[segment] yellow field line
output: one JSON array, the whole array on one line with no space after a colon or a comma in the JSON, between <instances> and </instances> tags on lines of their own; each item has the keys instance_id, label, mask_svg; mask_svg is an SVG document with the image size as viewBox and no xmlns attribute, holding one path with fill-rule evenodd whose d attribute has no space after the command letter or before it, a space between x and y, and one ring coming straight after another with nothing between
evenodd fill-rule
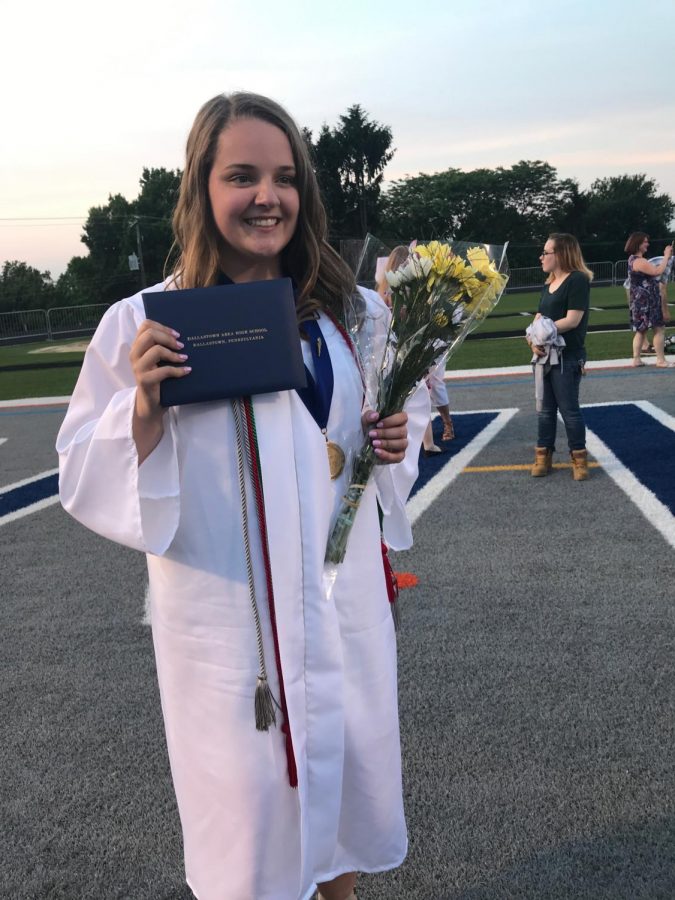
<instances>
[{"instance_id":1,"label":"yellow field line","mask_svg":"<svg viewBox=\"0 0 675 900\"><path fill-rule=\"evenodd\" d=\"M493 466L470 466L466 467L461 471L464 473L478 473L487 472L510 471L525 471L532 468L532 463L528 464L501 465ZM572 463L555 463L552 468L559 469L572 468ZM598 468L601 465L597 462L588 462L588 467Z\"/></svg>"}]
</instances>

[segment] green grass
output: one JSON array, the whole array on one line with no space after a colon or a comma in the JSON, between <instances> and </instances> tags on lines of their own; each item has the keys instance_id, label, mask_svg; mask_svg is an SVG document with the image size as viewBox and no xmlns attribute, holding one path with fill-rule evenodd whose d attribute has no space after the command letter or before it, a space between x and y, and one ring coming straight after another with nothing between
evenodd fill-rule
<instances>
[{"instance_id":1,"label":"green grass","mask_svg":"<svg viewBox=\"0 0 675 900\"><path fill-rule=\"evenodd\" d=\"M79 373L79 365L65 368L39 369L10 372L0 372L0 400L17 399L37 397L62 396L71 394ZM28 343L6 346L0 346L0 369L5 366L38 364L49 362L72 362L81 363L85 353L80 351L68 352L48 352L54 347L78 342L83 339L78 339L50 342ZM32 353L31 351L43 349L47 352Z\"/></svg>"},{"instance_id":2,"label":"green grass","mask_svg":"<svg viewBox=\"0 0 675 900\"><path fill-rule=\"evenodd\" d=\"M64 352L47 352L55 346L61 346L78 343L85 339L80 338L55 342L45 342L27 343L4 346L0 345L0 367L12 365L26 365L33 364L38 365L45 362L64 361L81 361L84 355L82 351ZM46 352L34 353L35 350L43 350Z\"/></svg>"},{"instance_id":3,"label":"green grass","mask_svg":"<svg viewBox=\"0 0 675 900\"><path fill-rule=\"evenodd\" d=\"M65 396L71 394L79 373L78 367L63 369L39 370L32 370L20 372L0 373L0 400L19 399L37 397Z\"/></svg>"},{"instance_id":4,"label":"green grass","mask_svg":"<svg viewBox=\"0 0 675 900\"><path fill-rule=\"evenodd\" d=\"M449 371L464 369L515 366L529 364L532 356L523 336L519 337L498 338L465 342L453 357L448 367ZM626 359L632 356L631 342L632 336L630 332L615 331L606 333L588 333L586 339L587 356L589 360Z\"/></svg>"}]
</instances>

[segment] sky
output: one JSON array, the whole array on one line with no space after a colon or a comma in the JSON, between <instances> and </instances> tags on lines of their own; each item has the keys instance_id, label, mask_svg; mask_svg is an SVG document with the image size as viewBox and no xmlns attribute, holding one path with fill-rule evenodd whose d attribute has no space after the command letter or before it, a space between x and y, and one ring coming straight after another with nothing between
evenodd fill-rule
<instances>
[{"instance_id":1,"label":"sky","mask_svg":"<svg viewBox=\"0 0 675 900\"><path fill-rule=\"evenodd\" d=\"M0 0L3 49L0 59L0 91L3 137L0 143L0 261L18 259L58 277L72 256L87 253L79 238L88 210L117 193L135 199L143 167L183 168L186 135L201 104L218 93L246 89L271 96L287 108L299 124L317 131L324 122L331 125L355 102L393 131L395 155L385 172L386 180L447 169L509 166L522 159L543 160L587 189L595 178L643 172L675 200L675 0L653 0L644 6L624 0L565 0L553 4L530 0L432 0L419 4L389 0L344 0L340 2L195 0L180 6L157 0L120 0L107 6L82 0L30 3Z\"/></svg>"}]
</instances>

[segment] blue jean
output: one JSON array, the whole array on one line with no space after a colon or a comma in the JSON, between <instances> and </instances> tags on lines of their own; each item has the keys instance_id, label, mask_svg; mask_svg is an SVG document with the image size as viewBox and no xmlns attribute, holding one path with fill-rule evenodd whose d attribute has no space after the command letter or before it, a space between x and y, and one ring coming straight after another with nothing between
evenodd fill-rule
<instances>
[{"instance_id":1,"label":"blue jean","mask_svg":"<svg viewBox=\"0 0 675 900\"><path fill-rule=\"evenodd\" d=\"M544 392L542 408L538 415L538 435L537 446L554 450L557 425L557 413L559 410L565 426L570 450L585 450L585 427L579 404L579 386L581 378L581 365L576 359L563 360L563 365L552 366L544 378Z\"/></svg>"}]
</instances>

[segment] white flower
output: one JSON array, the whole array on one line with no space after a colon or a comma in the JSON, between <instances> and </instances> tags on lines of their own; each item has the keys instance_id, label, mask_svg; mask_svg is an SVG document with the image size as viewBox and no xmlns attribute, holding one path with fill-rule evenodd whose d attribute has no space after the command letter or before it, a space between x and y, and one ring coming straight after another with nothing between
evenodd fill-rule
<instances>
[{"instance_id":1,"label":"white flower","mask_svg":"<svg viewBox=\"0 0 675 900\"><path fill-rule=\"evenodd\" d=\"M386 272L386 279L389 285L393 289L398 288L403 282L403 269L397 269Z\"/></svg>"},{"instance_id":2,"label":"white flower","mask_svg":"<svg viewBox=\"0 0 675 900\"><path fill-rule=\"evenodd\" d=\"M421 272L422 276L426 278L429 274L433 266L433 260L427 257L417 257L416 255L415 259L418 272Z\"/></svg>"}]
</instances>

